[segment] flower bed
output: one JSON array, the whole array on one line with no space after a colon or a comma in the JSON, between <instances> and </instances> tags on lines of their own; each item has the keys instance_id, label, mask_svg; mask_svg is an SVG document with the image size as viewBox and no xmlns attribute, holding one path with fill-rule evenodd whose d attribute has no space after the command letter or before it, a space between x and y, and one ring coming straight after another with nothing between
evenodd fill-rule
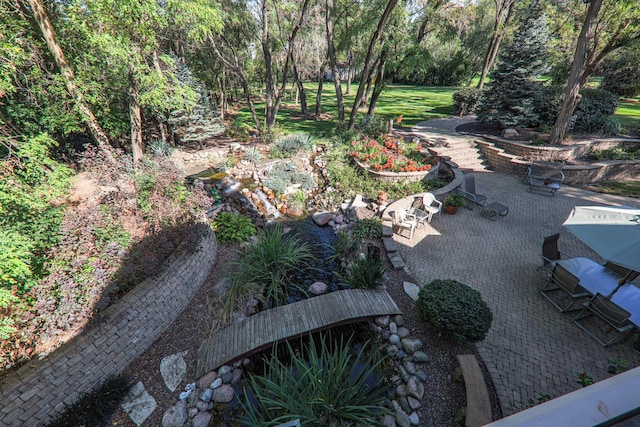
<instances>
[{"instance_id":1,"label":"flower bed","mask_svg":"<svg viewBox=\"0 0 640 427\"><path fill-rule=\"evenodd\" d=\"M382 142L366 138L360 141L352 141L352 150L347 153L360 167L376 178L387 181L399 181L414 182L428 179L436 176L439 164L436 158L430 153L421 151L419 143L413 142L409 143L394 138L386 137Z\"/></svg>"}]
</instances>

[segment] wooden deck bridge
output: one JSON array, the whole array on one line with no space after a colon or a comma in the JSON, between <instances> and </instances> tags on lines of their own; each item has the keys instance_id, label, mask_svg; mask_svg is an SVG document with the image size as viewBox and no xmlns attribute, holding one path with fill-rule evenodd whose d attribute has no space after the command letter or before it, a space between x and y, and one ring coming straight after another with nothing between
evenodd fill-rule
<instances>
[{"instance_id":1,"label":"wooden deck bridge","mask_svg":"<svg viewBox=\"0 0 640 427\"><path fill-rule=\"evenodd\" d=\"M352 289L337 291L258 313L217 332L205 339L199 350L197 368L198 377L226 363L230 363L267 348L277 341L282 341L335 326L372 319L379 316L401 314L397 306L385 290Z\"/></svg>"}]
</instances>

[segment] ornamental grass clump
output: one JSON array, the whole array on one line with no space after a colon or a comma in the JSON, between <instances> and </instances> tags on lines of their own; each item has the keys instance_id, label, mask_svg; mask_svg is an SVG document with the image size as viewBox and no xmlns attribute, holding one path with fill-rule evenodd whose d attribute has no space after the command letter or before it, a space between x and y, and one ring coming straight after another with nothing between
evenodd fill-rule
<instances>
[{"instance_id":1,"label":"ornamental grass clump","mask_svg":"<svg viewBox=\"0 0 640 427\"><path fill-rule=\"evenodd\" d=\"M351 143L351 150L346 154L350 157L376 171L397 172L407 172L426 171L430 170L434 161L434 157L420 151L419 143L415 142L406 142L389 137L385 137L382 142L372 139L365 138L361 140L356 140Z\"/></svg>"},{"instance_id":2,"label":"ornamental grass clump","mask_svg":"<svg viewBox=\"0 0 640 427\"><path fill-rule=\"evenodd\" d=\"M482 299L480 293L467 285L453 280L434 280L420 289L417 303L418 313L422 319L431 323L436 330L450 334L459 340L480 341L484 339L492 323L492 311Z\"/></svg>"},{"instance_id":3,"label":"ornamental grass clump","mask_svg":"<svg viewBox=\"0 0 640 427\"><path fill-rule=\"evenodd\" d=\"M342 426L351 425L384 427L379 418L391 412L384 405L392 383L379 374L381 364L384 360L374 348L366 343L357 351L353 350L352 338L346 339L342 338L333 345L324 335L320 335L319 346L312 339L297 352L287 342L287 349L291 362L287 364L280 360L275 349L265 361L265 376L251 375L248 386L241 401L246 414L236 420L242 425L255 427L272 426L299 419L302 426Z\"/></svg>"}]
</instances>

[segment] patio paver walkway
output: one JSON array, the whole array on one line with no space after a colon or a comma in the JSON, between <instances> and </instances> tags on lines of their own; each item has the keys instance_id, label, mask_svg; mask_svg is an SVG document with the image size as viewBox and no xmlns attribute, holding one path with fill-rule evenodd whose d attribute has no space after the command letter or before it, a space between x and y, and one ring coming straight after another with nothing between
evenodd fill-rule
<instances>
[{"instance_id":1,"label":"patio paver walkway","mask_svg":"<svg viewBox=\"0 0 640 427\"><path fill-rule=\"evenodd\" d=\"M441 214L430 223L418 229L412 241L403 236L393 235L403 259L420 286L434 279L449 278L465 283L478 290L492 309L494 316L492 328L484 341L476 345L490 373L505 416L524 409L544 394L554 398L581 387L576 382L577 373L586 372L597 381L607 378L607 358L618 357L629 361L629 368L638 366L640 362L630 349L630 343L636 338L606 349L570 322L574 314L561 314L536 291L545 284L545 277L535 269L540 265L540 247L544 236L560 232L560 251L576 256L581 255L600 260L595 253L561 226L575 205L619 205L640 206L640 200L591 192L563 185L554 198L528 192L521 178L486 170L478 163L473 167L477 186L489 193L489 202L497 201L509 207L509 215L497 221L489 221L480 214L481 209L460 209L456 215ZM417 125L425 138L447 138L447 132L454 133L450 119L438 119ZM451 134L459 146L462 138L467 138L468 149L473 150L472 138ZM451 160L456 161L454 152Z\"/></svg>"}]
</instances>

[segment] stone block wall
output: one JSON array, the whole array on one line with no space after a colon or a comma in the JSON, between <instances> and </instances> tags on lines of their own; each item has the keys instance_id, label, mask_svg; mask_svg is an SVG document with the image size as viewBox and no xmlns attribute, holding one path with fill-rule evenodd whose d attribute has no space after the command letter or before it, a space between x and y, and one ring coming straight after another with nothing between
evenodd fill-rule
<instances>
[{"instance_id":1,"label":"stone block wall","mask_svg":"<svg viewBox=\"0 0 640 427\"><path fill-rule=\"evenodd\" d=\"M187 306L206 278L216 259L217 245L215 235L208 225L198 225L199 241L184 243L165 263L161 272L138 285L117 303L107 308L76 338L41 360L33 360L0 381L0 426L37 426L46 425L86 393L90 393L109 378L118 375L156 340Z\"/></svg>"}]
</instances>

